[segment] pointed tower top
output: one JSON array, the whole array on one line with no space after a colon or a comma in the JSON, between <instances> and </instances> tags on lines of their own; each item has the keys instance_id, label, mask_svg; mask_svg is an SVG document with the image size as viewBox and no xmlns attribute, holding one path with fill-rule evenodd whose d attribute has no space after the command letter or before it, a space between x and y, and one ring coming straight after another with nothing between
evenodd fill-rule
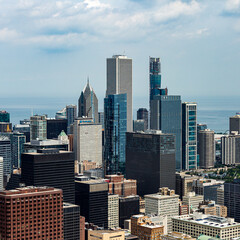
<instances>
[{"instance_id":1,"label":"pointed tower top","mask_svg":"<svg viewBox=\"0 0 240 240\"><path fill-rule=\"evenodd\" d=\"M89 75L87 79L87 83L89 86Z\"/></svg>"}]
</instances>

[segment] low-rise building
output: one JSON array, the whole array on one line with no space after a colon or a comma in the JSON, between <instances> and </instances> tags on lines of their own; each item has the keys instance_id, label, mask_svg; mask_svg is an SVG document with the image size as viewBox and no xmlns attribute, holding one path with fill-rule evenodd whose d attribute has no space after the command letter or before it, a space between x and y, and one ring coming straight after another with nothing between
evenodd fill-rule
<instances>
[{"instance_id":1,"label":"low-rise building","mask_svg":"<svg viewBox=\"0 0 240 240\"><path fill-rule=\"evenodd\" d=\"M160 239L165 240L196 240L196 238L192 238L191 236L183 233L176 232L172 232L168 234L161 237L163 238Z\"/></svg>"},{"instance_id":2,"label":"low-rise building","mask_svg":"<svg viewBox=\"0 0 240 240\"><path fill-rule=\"evenodd\" d=\"M213 215L223 217L227 217L227 207L223 205L214 204L216 203L213 201L203 201L199 206L199 210L205 214L208 215Z\"/></svg>"},{"instance_id":3,"label":"low-rise building","mask_svg":"<svg viewBox=\"0 0 240 240\"><path fill-rule=\"evenodd\" d=\"M88 240L119 240L123 240L125 239L125 235L124 231L114 230L88 230Z\"/></svg>"}]
</instances>

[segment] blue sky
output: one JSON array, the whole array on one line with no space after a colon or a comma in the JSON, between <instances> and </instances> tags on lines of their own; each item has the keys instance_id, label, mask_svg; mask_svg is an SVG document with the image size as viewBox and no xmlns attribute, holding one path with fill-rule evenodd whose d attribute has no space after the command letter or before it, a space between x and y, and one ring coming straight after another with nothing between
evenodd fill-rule
<instances>
[{"instance_id":1,"label":"blue sky","mask_svg":"<svg viewBox=\"0 0 240 240\"><path fill-rule=\"evenodd\" d=\"M17 96L22 97L78 97L86 82L87 76L90 78L90 82L99 98L104 98L106 83L106 58L116 54L125 54L133 59L133 88L134 99L148 99L148 64L149 56L160 57L162 62L162 87L169 87L169 94L179 94L187 98L212 95L216 96L239 95L240 79L240 0L107 0L65 0L61 1L45 0L0 0L0 97L7 97Z\"/></svg>"}]
</instances>

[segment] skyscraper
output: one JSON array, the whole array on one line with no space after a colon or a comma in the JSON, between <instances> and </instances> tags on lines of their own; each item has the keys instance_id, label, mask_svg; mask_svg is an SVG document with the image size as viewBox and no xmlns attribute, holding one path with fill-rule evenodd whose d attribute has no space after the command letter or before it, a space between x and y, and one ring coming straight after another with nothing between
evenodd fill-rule
<instances>
[{"instance_id":1,"label":"skyscraper","mask_svg":"<svg viewBox=\"0 0 240 240\"><path fill-rule=\"evenodd\" d=\"M126 57L128 56L119 55L115 55L111 58L107 58L107 84L106 97L108 97L108 95L119 94L125 94L126 92L127 98L127 132L131 132L133 128L132 123L132 59L128 58Z\"/></svg>"},{"instance_id":2,"label":"skyscraper","mask_svg":"<svg viewBox=\"0 0 240 240\"><path fill-rule=\"evenodd\" d=\"M3 157L3 172L4 176L10 176L12 169L11 158L12 160L11 151L11 143L10 136L8 135L0 135L0 156Z\"/></svg>"},{"instance_id":3,"label":"skyscraper","mask_svg":"<svg viewBox=\"0 0 240 240\"><path fill-rule=\"evenodd\" d=\"M167 95L154 95L152 101L151 99L150 122L150 128L156 130L160 130L164 133L173 134L176 136L176 170L179 171L182 169L182 113L181 96Z\"/></svg>"},{"instance_id":4,"label":"skyscraper","mask_svg":"<svg viewBox=\"0 0 240 240\"><path fill-rule=\"evenodd\" d=\"M73 124L75 119L76 119L77 113L77 106L75 105L67 105L66 108L67 124L67 134L70 134L70 125Z\"/></svg>"},{"instance_id":5,"label":"skyscraper","mask_svg":"<svg viewBox=\"0 0 240 240\"><path fill-rule=\"evenodd\" d=\"M94 122L94 123L98 123L98 100L96 95L93 89L89 83L89 78L87 82L87 83L80 95L78 102L78 117L85 117L92 118Z\"/></svg>"},{"instance_id":6,"label":"skyscraper","mask_svg":"<svg viewBox=\"0 0 240 240\"><path fill-rule=\"evenodd\" d=\"M67 119L47 119L47 139L55 139L53 138L57 139L60 133L63 131L66 133L67 133Z\"/></svg>"},{"instance_id":7,"label":"skyscraper","mask_svg":"<svg viewBox=\"0 0 240 240\"><path fill-rule=\"evenodd\" d=\"M160 95L161 83L161 67L160 58L156 58L150 57L149 60L149 72L150 90L150 102L153 98L153 96L155 96Z\"/></svg>"},{"instance_id":8,"label":"skyscraper","mask_svg":"<svg viewBox=\"0 0 240 240\"><path fill-rule=\"evenodd\" d=\"M47 139L47 122L46 117L44 114L43 116L35 115L30 118L30 140L43 140Z\"/></svg>"},{"instance_id":9,"label":"skyscraper","mask_svg":"<svg viewBox=\"0 0 240 240\"><path fill-rule=\"evenodd\" d=\"M184 170L188 170L197 169L197 104L195 103L191 103L185 102L183 103L182 104L182 167Z\"/></svg>"},{"instance_id":10,"label":"skyscraper","mask_svg":"<svg viewBox=\"0 0 240 240\"><path fill-rule=\"evenodd\" d=\"M139 108L137 112L137 120L144 120L144 130L145 132L148 128L148 110L145 108Z\"/></svg>"},{"instance_id":11,"label":"skyscraper","mask_svg":"<svg viewBox=\"0 0 240 240\"><path fill-rule=\"evenodd\" d=\"M229 129L230 133L233 131L237 131L240 135L240 114L236 114L235 116L229 118Z\"/></svg>"},{"instance_id":12,"label":"skyscraper","mask_svg":"<svg viewBox=\"0 0 240 240\"><path fill-rule=\"evenodd\" d=\"M3 191L3 157L0 156L0 191Z\"/></svg>"},{"instance_id":13,"label":"skyscraper","mask_svg":"<svg viewBox=\"0 0 240 240\"><path fill-rule=\"evenodd\" d=\"M21 181L23 183L27 186L48 186L63 189L63 198L65 202L71 203L75 204L74 181L74 153L65 151L60 151L56 149L43 149L36 152L38 153L26 153L22 154L22 161L21 168L22 172Z\"/></svg>"},{"instance_id":14,"label":"skyscraper","mask_svg":"<svg viewBox=\"0 0 240 240\"><path fill-rule=\"evenodd\" d=\"M3 110L1 110L0 113L0 122L3 122L10 123L10 114L7 112Z\"/></svg>"},{"instance_id":15,"label":"skyscraper","mask_svg":"<svg viewBox=\"0 0 240 240\"><path fill-rule=\"evenodd\" d=\"M127 94L116 94L114 95L109 95L104 99L105 127L105 145L104 158L105 162L106 174L115 174L119 172L125 174L125 149L126 143L127 121Z\"/></svg>"}]
</instances>

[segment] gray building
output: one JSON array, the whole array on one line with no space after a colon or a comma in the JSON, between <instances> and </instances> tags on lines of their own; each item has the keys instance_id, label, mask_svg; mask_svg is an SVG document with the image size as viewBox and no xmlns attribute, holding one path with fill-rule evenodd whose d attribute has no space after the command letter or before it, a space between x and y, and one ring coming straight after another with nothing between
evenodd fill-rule
<instances>
[{"instance_id":1,"label":"gray building","mask_svg":"<svg viewBox=\"0 0 240 240\"><path fill-rule=\"evenodd\" d=\"M12 166L11 162L12 158L11 151L11 140L9 135L0 135L0 156L3 157L3 172L4 176L10 176L12 170Z\"/></svg>"},{"instance_id":2,"label":"gray building","mask_svg":"<svg viewBox=\"0 0 240 240\"><path fill-rule=\"evenodd\" d=\"M143 120L133 120L133 131L136 132L141 131L145 131L145 121Z\"/></svg>"},{"instance_id":3,"label":"gray building","mask_svg":"<svg viewBox=\"0 0 240 240\"><path fill-rule=\"evenodd\" d=\"M223 136L221 139L221 148L222 164L228 165L239 164L240 164L240 135L229 135L227 136Z\"/></svg>"},{"instance_id":4,"label":"gray building","mask_svg":"<svg viewBox=\"0 0 240 240\"><path fill-rule=\"evenodd\" d=\"M0 191L3 191L3 157L0 156Z\"/></svg>"},{"instance_id":5,"label":"gray building","mask_svg":"<svg viewBox=\"0 0 240 240\"><path fill-rule=\"evenodd\" d=\"M182 102L182 169L186 170L190 170L197 169L197 104L195 103L184 102L183 104Z\"/></svg>"},{"instance_id":6,"label":"gray building","mask_svg":"<svg viewBox=\"0 0 240 240\"><path fill-rule=\"evenodd\" d=\"M152 131L154 130L143 133L126 133L126 175L127 179L136 179L137 181L138 194L142 196L146 194L151 194L157 192L160 187L168 187L175 190L175 136L172 134L164 134L159 131Z\"/></svg>"},{"instance_id":7,"label":"gray building","mask_svg":"<svg viewBox=\"0 0 240 240\"><path fill-rule=\"evenodd\" d=\"M127 56L121 55L115 55L111 58L107 58L107 84L106 97L108 97L108 95L119 94L127 94L127 132L131 132L133 128L132 123L132 69L132 59L128 58Z\"/></svg>"},{"instance_id":8,"label":"gray building","mask_svg":"<svg viewBox=\"0 0 240 240\"><path fill-rule=\"evenodd\" d=\"M157 96L153 96L153 98L150 102L151 107L150 112L150 127L151 129L160 130L164 133L173 134L176 136L176 170L179 171L182 169L182 113L181 96L155 95Z\"/></svg>"},{"instance_id":9,"label":"gray building","mask_svg":"<svg viewBox=\"0 0 240 240\"><path fill-rule=\"evenodd\" d=\"M203 130L200 130L198 133L198 146L199 158L199 162L200 168L212 168L214 167L215 159L215 148L214 131L207 129Z\"/></svg>"},{"instance_id":10,"label":"gray building","mask_svg":"<svg viewBox=\"0 0 240 240\"><path fill-rule=\"evenodd\" d=\"M80 238L80 207L77 205L72 204L64 202L63 205L63 226L64 240L79 240Z\"/></svg>"},{"instance_id":11,"label":"gray building","mask_svg":"<svg viewBox=\"0 0 240 240\"><path fill-rule=\"evenodd\" d=\"M113 194L109 194L108 197L108 227L111 228L118 228L119 226L119 195Z\"/></svg>"},{"instance_id":12,"label":"gray building","mask_svg":"<svg viewBox=\"0 0 240 240\"><path fill-rule=\"evenodd\" d=\"M46 115L38 116L40 115L35 115L30 118L30 140L43 140L47 139L47 124Z\"/></svg>"},{"instance_id":13,"label":"gray building","mask_svg":"<svg viewBox=\"0 0 240 240\"><path fill-rule=\"evenodd\" d=\"M229 118L229 127L230 133L234 131L238 132L239 134L240 132L240 114L236 114L236 115Z\"/></svg>"},{"instance_id":14,"label":"gray building","mask_svg":"<svg viewBox=\"0 0 240 240\"><path fill-rule=\"evenodd\" d=\"M99 123L98 118L98 100L96 95L93 89L89 83L89 78L87 82L87 83L80 95L78 102L78 117L85 117L92 118L94 123Z\"/></svg>"},{"instance_id":15,"label":"gray building","mask_svg":"<svg viewBox=\"0 0 240 240\"><path fill-rule=\"evenodd\" d=\"M137 112L137 120L144 120L144 130L145 132L148 128L148 116L149 118L148 114L149 114L147 109L145 108L139 108Z\"/></svg>"},{"instance_id":16,"label":"gray building","mask_svg":"<svg viewBox=\"0 0 240 240\"><path fill-rule=\"evenodd\" d=\"M70 134L71 132L71 124L73 124L75 119L76 119L77 115L77 106L75 105L67 105L66 108L67 124L67 134Z\"/></svg>"}]
</instances>

